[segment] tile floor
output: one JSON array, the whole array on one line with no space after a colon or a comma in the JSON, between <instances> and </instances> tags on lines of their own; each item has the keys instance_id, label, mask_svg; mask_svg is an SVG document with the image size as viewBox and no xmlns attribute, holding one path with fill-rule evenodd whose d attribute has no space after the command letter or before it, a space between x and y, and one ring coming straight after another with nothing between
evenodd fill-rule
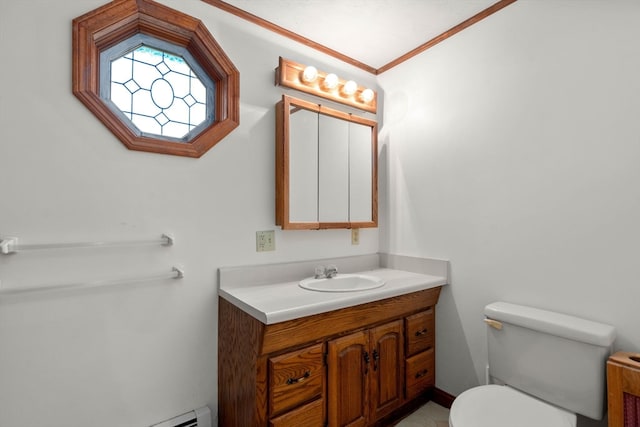
<instances>
[{"instance_id":1,"label":"tile floor","mask_svg":"<svg viewBox=\"0 0 640 427\"><path fill-rule=\"evenodd\" d=\"M395 427L448 427L449 410L430 401L395 425Z\"/></svg>"}]
</instances>

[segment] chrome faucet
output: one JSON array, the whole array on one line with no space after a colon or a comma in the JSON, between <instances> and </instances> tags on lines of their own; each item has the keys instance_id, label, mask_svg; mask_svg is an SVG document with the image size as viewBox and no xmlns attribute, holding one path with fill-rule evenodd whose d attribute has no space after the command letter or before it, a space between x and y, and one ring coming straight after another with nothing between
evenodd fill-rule
<instances>
[{"instance_id":1,"label":"chrome faucet","mask_svg":"<svg viewBox=\"0 0 640 427\"><path fill-rule=\"evenodd\" d=\"M335 277L338 273L337 267L334 265L329 265L325 270L325 274L326 278L331 278Z\"/></svg>"},{"instance_id":2,"label":"chrome faucet","mask_svg":"<svg viewBox=\"0 0 640 427\"><path fill-rule=\"evenodd\" d=\"M317 279L330 278L328 279L335 277L338 273L337 267L334 265L328 265L327 267L321 266L319 266L315 267L315 273L314 278Z\"/></svg>"}]
</instances>

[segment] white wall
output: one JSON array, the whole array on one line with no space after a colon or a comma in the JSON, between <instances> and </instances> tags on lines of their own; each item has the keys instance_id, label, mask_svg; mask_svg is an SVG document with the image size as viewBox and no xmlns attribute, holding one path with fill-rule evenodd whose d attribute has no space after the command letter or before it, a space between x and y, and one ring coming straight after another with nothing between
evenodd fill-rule
<instances>
[{"instance_id":1,"label":"white wall","mask_svg":"<svg viewBox=\"0 0 640 427\"><path fill-rule=\"evenodd\" d=\"M169 231L177 242L173 248L158 247L57 251L0 256L0 280L5 288L106 279L168 272L173 264L183 265L187 277L179 283L161 282L114 288L0 299L0 427L146 426L208 403L215 410L217 399L217 267L375 253L378 248L378 229L361 230L360 246L351 246L349 230L276 232L276 252L255 252L255 231L274 229L274 107L284 90L272 84L279 55L301 62L314 61L320 69L331 69L368 85L375 85L374 77L252 25L197 0L166 0L162 3L201 18L241 72L241 126L198 160L127 150L71 93L71 19L104 4L104 0L61 1L25 0L0 2L0 219L0 236L18 236L23 243L151 239Z\"/></svg>"},{"instance_id":2,"label":"white wall","mask_svg":"<svg viewBox=\"0 0 640 427\"><path fill-rule=\"evenodd\" d=\"M451 262L452 284L444 289L438 308L437 386L454 395L484 381L486 354L482 309L488 302L503 300L561 311L614 325L618 329L617 349L640 351L640 292L638 268L640 256L640 56L640 3L636 1L554 1L521 0L378 78L385 92L384 126L382 130L383 154L389 168L389 207L381 234L381 250L399 254L448 258Z\"/></svg>"}]
</instances>

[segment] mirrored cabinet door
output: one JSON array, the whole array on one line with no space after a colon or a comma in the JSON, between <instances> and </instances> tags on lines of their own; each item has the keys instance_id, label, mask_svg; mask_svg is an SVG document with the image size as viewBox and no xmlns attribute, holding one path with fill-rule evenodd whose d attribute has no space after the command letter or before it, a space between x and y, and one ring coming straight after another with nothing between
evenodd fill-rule
<instances>
[{"instance_id":1,"label":"mirrored cabinet door","mask_svg":"<svg viewBox=\"0 0 640 427\"><path fill-rule=\"evenodd\" d=\"M318 221L318 188L317 184L318 174L318 113L308 110L293 107L290 111L290 124L289 131L290 139L299 142L289 146L289 221L301 223Z\"/></svg>"},{"instance_id":2,"label":"mirrored cabinet door","mask_svg":"<svg viewBox=\"0 0 640 427\"><path fill-rule=\"evenodd\" d=\"M372 181L373 169L373 159L376 153L371 150L372 128L366 125L352 122L349 126L349 212L350 222L355 223L368 223L374 221L373 214L372 204L377 204L377 197L374 198L374 186Z\"/></svg>"},{"instance_id":3,"label":"mirrored cabinet door","mask_svg":"<svg viewBox=\"0 0 640 427\"><path fill-rule=\"evenodd\" d=\"M352 228L377 227L377 122L285 95L276 110L276 224L286 229Z\"/></svg>"},{"instance_id":4,"label":"mirrored cabinet door","mask_svg":"<svg viewBox=\"0 0 640 427\"><path fill-rule=\"evenodd\" d=\"M349 220L349 149L348 139L350 123L327 115L319 114L319 125L318 140L319 144L318 185L318 204L319 210L318 221L322 223L343 223Z\"/></svg>"}]
</instances>

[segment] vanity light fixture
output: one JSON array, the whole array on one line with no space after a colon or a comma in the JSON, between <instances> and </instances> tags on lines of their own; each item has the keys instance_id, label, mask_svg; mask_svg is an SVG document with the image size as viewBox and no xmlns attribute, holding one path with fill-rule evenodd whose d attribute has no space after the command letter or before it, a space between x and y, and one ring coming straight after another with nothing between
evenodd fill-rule
<instances>
[{"instance_id":1,"label":"vanity light fixture","mask_svg":"<svg viewBox=\"0 0 640 427\"><path fill-rule=\"evenodd\" d=\"M372 89L360 86L354 81L341 79L336 74L323 72L311 65L304 65L280 57L279 66L276 70L276 84L317 96L375 114L377 110L377 93Z\"/></svg>"}]
</instances>

